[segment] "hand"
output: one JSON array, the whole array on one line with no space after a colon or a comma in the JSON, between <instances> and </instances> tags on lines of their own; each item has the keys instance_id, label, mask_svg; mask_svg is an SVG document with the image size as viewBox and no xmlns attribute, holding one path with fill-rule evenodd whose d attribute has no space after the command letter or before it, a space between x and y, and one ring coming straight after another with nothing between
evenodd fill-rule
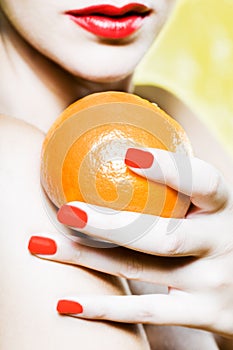
<instances>
[{"instance_id":1,"label":"hand","mask_svg":"<svg viewBox=\"0 0 233 350\"><path fill-rule=\"evenodd\" d=\"M149 151L152 156L152 165L146 169L130 168L136 173L146 177L150 180L163 183L191 197L192 206L185 219L159 218L149 215L123 211L119 212L86 204L82 202L73 202L63 206L58 213L59 221L92 237L104 240L121 246L102 249L78 244L59 235L51 237L50 245L57 248L50 252L33 247L33 240L44 238L32 238L29 245L29 250L40 257L70 264L76 264L130 279L153 282L157 284L168 286L168 295L116 296L92 296L64 297L58 303L57 309L60 313L85 318L111 320L111 321L163 325L179 325L212 331L221 335L233 338L233 198L232 191L219 172L209 164L199 159L155 149L137 151L137 158L140 163L140 154L144 158ZM192 169L180 182L180 170ZM130 150L127 158L133 158ZM159 166L162 171L157 171Z\"/></svg>"}]
</instances>

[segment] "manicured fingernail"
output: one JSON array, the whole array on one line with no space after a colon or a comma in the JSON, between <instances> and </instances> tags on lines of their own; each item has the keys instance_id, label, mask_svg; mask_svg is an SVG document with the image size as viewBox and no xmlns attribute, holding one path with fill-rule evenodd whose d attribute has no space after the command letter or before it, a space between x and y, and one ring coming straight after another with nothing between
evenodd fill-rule
<instances>
[{"instance_id":1,"label":"manicured fingernail","mask_svg":"<svg viewBox=\"0 0 233 350\"><path fill-rule=\"evenodd\" d=\"M86 212L80 209L73 206L67 205L63 205L59 210L57 216L58 220L63 224L73 227L80 228L84 228L86 224L88 219L87 214Z\"/></svg>"},{"instance_id":2,"label":"manicured fingernail","mask_svg":"<svg viewBox=\"0 0 233 350\"><path fill-rule=\"evenodd\" d=\"M59 300L57 304L57 309L58 313L63 314L79 314L83 312L83 308L82 305L77 302L72 301L68 300Z\"/></svg>"},{"instance_id":3,"label":"manicured fingernail","mask_svg":"<svg viewBox=\"0 0 233 350\"><path fill-rule=\"evenodd\" d=\"M152 166L154 159L154 157L150 152L136 149L132 148L129 148L127 151L125 158L125 164L128 166L136 168L140 168L144 169L149 168Z\"/></svg>"},{"instance_id":4,"label":"manicured fingernail","mask_svg":"<svg viewBox=\"0 0 233 350\"><path fill-rule=\"evenodd\" d=\"M33 254L50 255L52 255L56 253L57 251L57 247L56 242L52 239L39 236L32 236L30 239L28 246L29 251Z\"/></svg>"}]
</instances>

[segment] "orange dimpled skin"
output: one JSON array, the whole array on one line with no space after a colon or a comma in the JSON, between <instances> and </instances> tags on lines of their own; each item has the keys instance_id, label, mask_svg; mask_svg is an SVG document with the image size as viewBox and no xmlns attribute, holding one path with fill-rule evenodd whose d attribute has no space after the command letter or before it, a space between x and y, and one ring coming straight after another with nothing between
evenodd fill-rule
<instances>
[{"instance_id":1,"label":"orange dimpled skin","mask_svg":"<svg viewBox=\"0 0 233 350\"><path fill-rule=\"evenodd\" d=\"M186 213L190 203L189 198L164 185L152 182L132 172L125 164L124 160L126 152L129 147L147 147L165 149L173 152L177 151L191 155L191 146L183 130L179 125L156 106L134 95L120 92L107 92L90 95L78 101L69 107L54 124L47 135L42 149L41 178L42 184L52 202L59 207L63 204L75 200L119 210L123 210L139 212L167 217L183 217Z\"/></svg>"}]
</instances>

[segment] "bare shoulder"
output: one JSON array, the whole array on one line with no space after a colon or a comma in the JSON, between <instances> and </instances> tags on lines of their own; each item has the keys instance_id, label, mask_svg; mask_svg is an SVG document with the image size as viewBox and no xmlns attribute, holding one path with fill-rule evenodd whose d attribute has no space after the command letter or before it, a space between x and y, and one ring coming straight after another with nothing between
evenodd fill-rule
<instances>
[{"instance_id":1,"label":"bare shoulder","mask_svg":"<svg viewBox=\"0 0 233 350\"><path fill-rule=\"evenodd\" d=\"M43 141L44 135L40 130L33 126L21 120L3 115L0 115L0 142L1 144L12 143L12 149L22 146L33 140L35 141L32 143L40 143ZM21 143L17 145L17 141L21 141Z\"/></svg>"},{"instance_id":2,"label":"bare shoulder","mask_svg":"<svg viewBox=\"0 0 233 350\"><path fill-rule=\"evenodd\" d=\"M27 209L31 216L35 209L34 217L35 223L42 219L43 211L41 207L40 182L40 157L42 145L44 138L44 134L35 127L21 120L15 118L4 116L0 116L0 194L0 205L2 209L0 216L1 225L7 230L11 224L7 218L12 207L19 213L21 226L27 222L27 216L23 215L23 206L25 210L26 203L34 203L33 207L28 205ZM48 223L44 219L45 224Z\"/></svg>"},{"instance_id":3,"label":"bare shoulder","mask_svg":"<svg viewBox=\"0 0 233 350\"><path fill-rule=\"evenodd\" d=\"M33 169L37 168L38 171L41 149L44 137L43 133L35 127L21 120L14 118L4 116L0 115L0 156L1 162L0 173L1 179L8 178L12 176L17 173L23 175L23 172L29 168Z\"/></svg>"},{"instance_id":4,"label":"bare shoulder","mask_svg":"<svg viewBox=\"0 0 233 350\"><path fill-rule=\"evenodd\" d=\"M1 278L0 299L1 312L0 317L0 348L5 350L20 349L48 350L53 349L61 350L66 348L71 349L77 348L77 343L81 349L92 350L95 343L95 349L116 349L120 348L137 350L149 348L142 332L137 326L112 325L105 322L100 323L61 317L56 313L56 303L58 299L66 295L87 294L124 294L125 290L123 284L115 278L109 278L103 274L70 265L60 264L36 258L28 253L28 242L31 236L49 233L50 236L57 230L47 213L41 194L40 177L40 153L44 137L43 133L32 126L12 118L0 117L0 221L1 225L0 236L0 274Z\"/></svg>"}]
</instances>

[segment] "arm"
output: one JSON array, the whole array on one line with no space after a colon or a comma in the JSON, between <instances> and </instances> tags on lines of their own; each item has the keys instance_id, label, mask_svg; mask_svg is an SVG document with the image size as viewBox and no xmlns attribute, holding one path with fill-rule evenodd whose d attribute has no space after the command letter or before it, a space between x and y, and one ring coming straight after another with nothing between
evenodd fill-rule
<instances>
[{"instance_id":1,"label":"arm","mask_svg":"<svg viewBox=\"0 0 233 350\"><path fill-rule=\"evenodd\" d=\"M81 268L57 263L51 263L45 260L37 259L28 253L27 246L30 236L37 231L54 233L55 229L46 215L40 195L39 168L40 150L44 135L34 128L22 122L10 118L0 117L0 185L1 189L0 206L0 221L1 225L0 236L0 277L1 281L0 296L0 348L5 350L22 349L26 350L53 349L59 350L64 348L99 349L149 349L148 345L141 327L137 326L88 321L62 317L56 313L56 302L62 295L83 294L126 294L126 289L119 279Z\"/></svg>"}]
</instances>

